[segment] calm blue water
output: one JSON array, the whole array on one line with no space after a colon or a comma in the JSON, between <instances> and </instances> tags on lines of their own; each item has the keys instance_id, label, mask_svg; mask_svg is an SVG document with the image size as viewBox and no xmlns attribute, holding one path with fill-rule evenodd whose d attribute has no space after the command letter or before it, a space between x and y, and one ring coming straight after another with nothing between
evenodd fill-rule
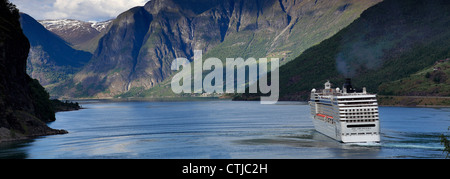
<instances>
[{"instance_id":1,"label":"calm blue water","mask_svg":"<svg viewBox=\"0 0 450 179\"><path fill-rule=\"evenodd\" d=\"M335 141L315 131L309 115L309 107L301 103L286 103L275 105L262 105L256 102L209 101L185 102L110 102L93 101L83 104L84 110L56 113L57 120L49 125L53 128L67 130L70 134L40 137L35 139L20 142L0 144L0 158L153 158L269 158L443 158L442 147L439 142L439 136L443 133L448 134L447 129L450 124L450 108L422 108L380 107L380 117L382 137L380 145L344 144Z\"/></svg>"}]
</instances>

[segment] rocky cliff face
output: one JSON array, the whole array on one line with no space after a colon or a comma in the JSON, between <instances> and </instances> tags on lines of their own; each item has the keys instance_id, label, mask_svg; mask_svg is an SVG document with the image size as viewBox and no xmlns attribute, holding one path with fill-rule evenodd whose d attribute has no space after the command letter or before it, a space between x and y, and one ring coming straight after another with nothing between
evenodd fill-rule
<instances>
[{"instance_id":1,"label":"rocky cliff face","mask_svg":"<svg viewBox=\"0 0 450 179\"><path fill-rule=\"evenodd\" d=\"M170 67L171 61L178 57L185 57L192 60L194 50L202 50L205 57L213 56L222 59L229 57L257 58L264 57L278 57L287 62L307 48L329 37L356 19L362 11L381 0L374 0L363 1L355 0L342 0L332 1L310 0L306 1L290 0L194 0L187 1L177 0L152 0L142 7L136 7L119 15L114 21L104 36L100 39L99 44L90 62L69 82L63 84L64 88L57 88L61 95L72 97L86 97L90 96L109 97L124 93L134 88L149 89L169 78L172 73Z\"/></svg>"},{"instance_id":2,"label":"rocky cliff face","mask_svg":"<svg viewBox=\"0 0 450 179\"><path fill-rule=\"evenodd\" d=\"M26 137L52 134L65 133L65 131L51 129L44 123L55 120L54 112L49 101L48 94L36 80L32 80L26 73L26 61L30 45L27 39L23 33L19 21L19 17L18 10L11 4L8 1L0 0L0 142L10 140L28 138Z\"/></svg>"}]
</instances>

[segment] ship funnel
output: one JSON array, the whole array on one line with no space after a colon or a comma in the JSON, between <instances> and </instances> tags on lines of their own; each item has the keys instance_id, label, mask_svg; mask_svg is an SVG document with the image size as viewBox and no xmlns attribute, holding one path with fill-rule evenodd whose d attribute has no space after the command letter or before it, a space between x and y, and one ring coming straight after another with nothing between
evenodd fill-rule
<instances>
[{"instance_id":1,"label":"ship funnel","mask_svg":"<svg viewBox=\"0 0 450 179\"><path fill-rule=\"evenodd\" d=\"M343 88L346 89L346 92L351 93L355 92L355 89L352 87L351 80L350 78L346 78L345 80L345 84L344 82Z\"/></svg>"}]
</instances>

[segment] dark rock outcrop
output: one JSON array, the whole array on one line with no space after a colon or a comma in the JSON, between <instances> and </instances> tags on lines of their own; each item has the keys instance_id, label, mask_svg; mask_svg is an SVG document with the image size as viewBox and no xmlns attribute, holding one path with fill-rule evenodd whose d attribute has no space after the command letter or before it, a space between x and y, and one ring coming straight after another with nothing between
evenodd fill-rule
<instances>
[{"instance_id":1,"label":"dark rock outcrop","mask_svg":"<svg viewBox=\"0 0 450 179\"><path fill-rule=\"evenodd\" d=\"M0 3L0 142L27 138L36 136L68 133L64 130L55 130L47 126L45 122L55 121L55 114L50 102L48 93L44 89L37 81L30 78L26 73L26 63L30 46L30 43L23 33L19 21L19 14L14 5L5 0L1 0Z\"/></svg>"}]
</instances>

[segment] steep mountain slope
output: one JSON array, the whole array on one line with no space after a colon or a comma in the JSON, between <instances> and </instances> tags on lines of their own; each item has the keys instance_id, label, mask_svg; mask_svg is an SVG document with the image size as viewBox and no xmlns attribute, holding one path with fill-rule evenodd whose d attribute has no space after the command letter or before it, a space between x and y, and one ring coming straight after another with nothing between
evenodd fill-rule
<instances>
[{"instance_id":1,"label":"steep mountain slope","mask_svg":"<svg viewBox=\"0 0 450 179\"><path fill-rule=\"evenodd\" d=\"M390 82L384 83L378 87L379 93L377 94L384 95L409 96L450 96L450 58L449 58L436 61L434 65L426 68L408 76L404 78Z\"/></svg>"},{"instance_id":2,"label":"steep mountain slope","mask_svg":"<svg viewBox=\"0 0 450 179\"><path fill-rule=\"evenodd\" d=\"M18 10L11 4L8 1L0 0L0 142L26 138L34 136L64 133L67 132L62 130L55 130L48 127L44 122L55 121L55 114L50 102L48 93L44 89L36 80L32 80L26 73L26 61L30 44L21 29Z\"/></svg>"},{"instance_id":3,"label":"steep mountain slope","mask_svg":"<svg viewBox=\"0 0 450 179\"><path fill-rule=\"evenodd\" d=\"M218 57L221 59L228 57L253 57L257 58L264 57L277 57L281 59L283 64L300 55L305 50L313 45L317 44L329 37L348 25L361 14L364 10L380 1L376 0L362 1L355 1L351 0L341 1L268 1L244 1L235 7L244 9L244 11L235 11L230 20L229 28L226 35L227 37L223 42L209 52L206 57Z\"/></svg>"},{"instance_id":4,"label":"steep mountain slope","mask_svg":"<svg viewBox=\"0 0 450 179\"><path fill-rule=\"evenodd\" d=\"M55 84L65 80L69 78L88 62L92 55L87 52L76 50L71 47L62 39L53 33L44 28L41 24L27 14L21 13L21 17L20 20L23 31L29 40L31 46L27 66L27 73L33 78L38 79L41 84L45 86Z\"/></svg>"},{"instance_id":5,"label":"steep mountain slope","mask_svg":"<svg viewBox=\"0 0 450 179\"><path fill-rule=\"evenodd\" d=\"M133 89L147 90L169 78L174 73L170 69L171 61L178 57L185 57L192 60L194 50L202 50L205 58L213 56L224 60L227 57L279 57L288 61L299 54L305 49L327 38L356 19L362 11L381 0L374 0L361 1L355 0L338 0L334 1L316 0L299 1L295 0L191 0L187 1L177 0L152 0L142 7L135 7L121 14L115 19L106 33L100 40L98 47L89 63L69 82L52 89L52 93L70 97L110 97L127 92Z\"/></svg>"},{"instance_id":6,"label":"steep mountain slope","mask_svg":"<svg viewBox=\"0 0 450 179\"><path fill-rule=\"evenodd\" d=\"M450 58L438 60L433 65L401 79L381 84L379 87L378 98L379 104L386 105L416 106L439 106L443 105L448 106L450 105Z\"/></svg>"},{"instance_id":7,"label":"steep mountain slope","mask_svg":"<svg viewBox=\"0 0 450 179\"><path fill-rule=\"evenodd\" d=\"M332 37L309 49L292 61L280 68L280 94L282 100L303 100L307 98L312 88L322 88L323 83L328 79L338 88L343 82L344 77L352 77L356 87L366 86L369 92L377 92L380 85L384 83L401 79L433 65L436 61L450 57L450 9L450 2L443 0L385 0L362 13L360 18ZM244 95L244 98L254 98L256 95Z\"/></svg>"}]
</instances>

